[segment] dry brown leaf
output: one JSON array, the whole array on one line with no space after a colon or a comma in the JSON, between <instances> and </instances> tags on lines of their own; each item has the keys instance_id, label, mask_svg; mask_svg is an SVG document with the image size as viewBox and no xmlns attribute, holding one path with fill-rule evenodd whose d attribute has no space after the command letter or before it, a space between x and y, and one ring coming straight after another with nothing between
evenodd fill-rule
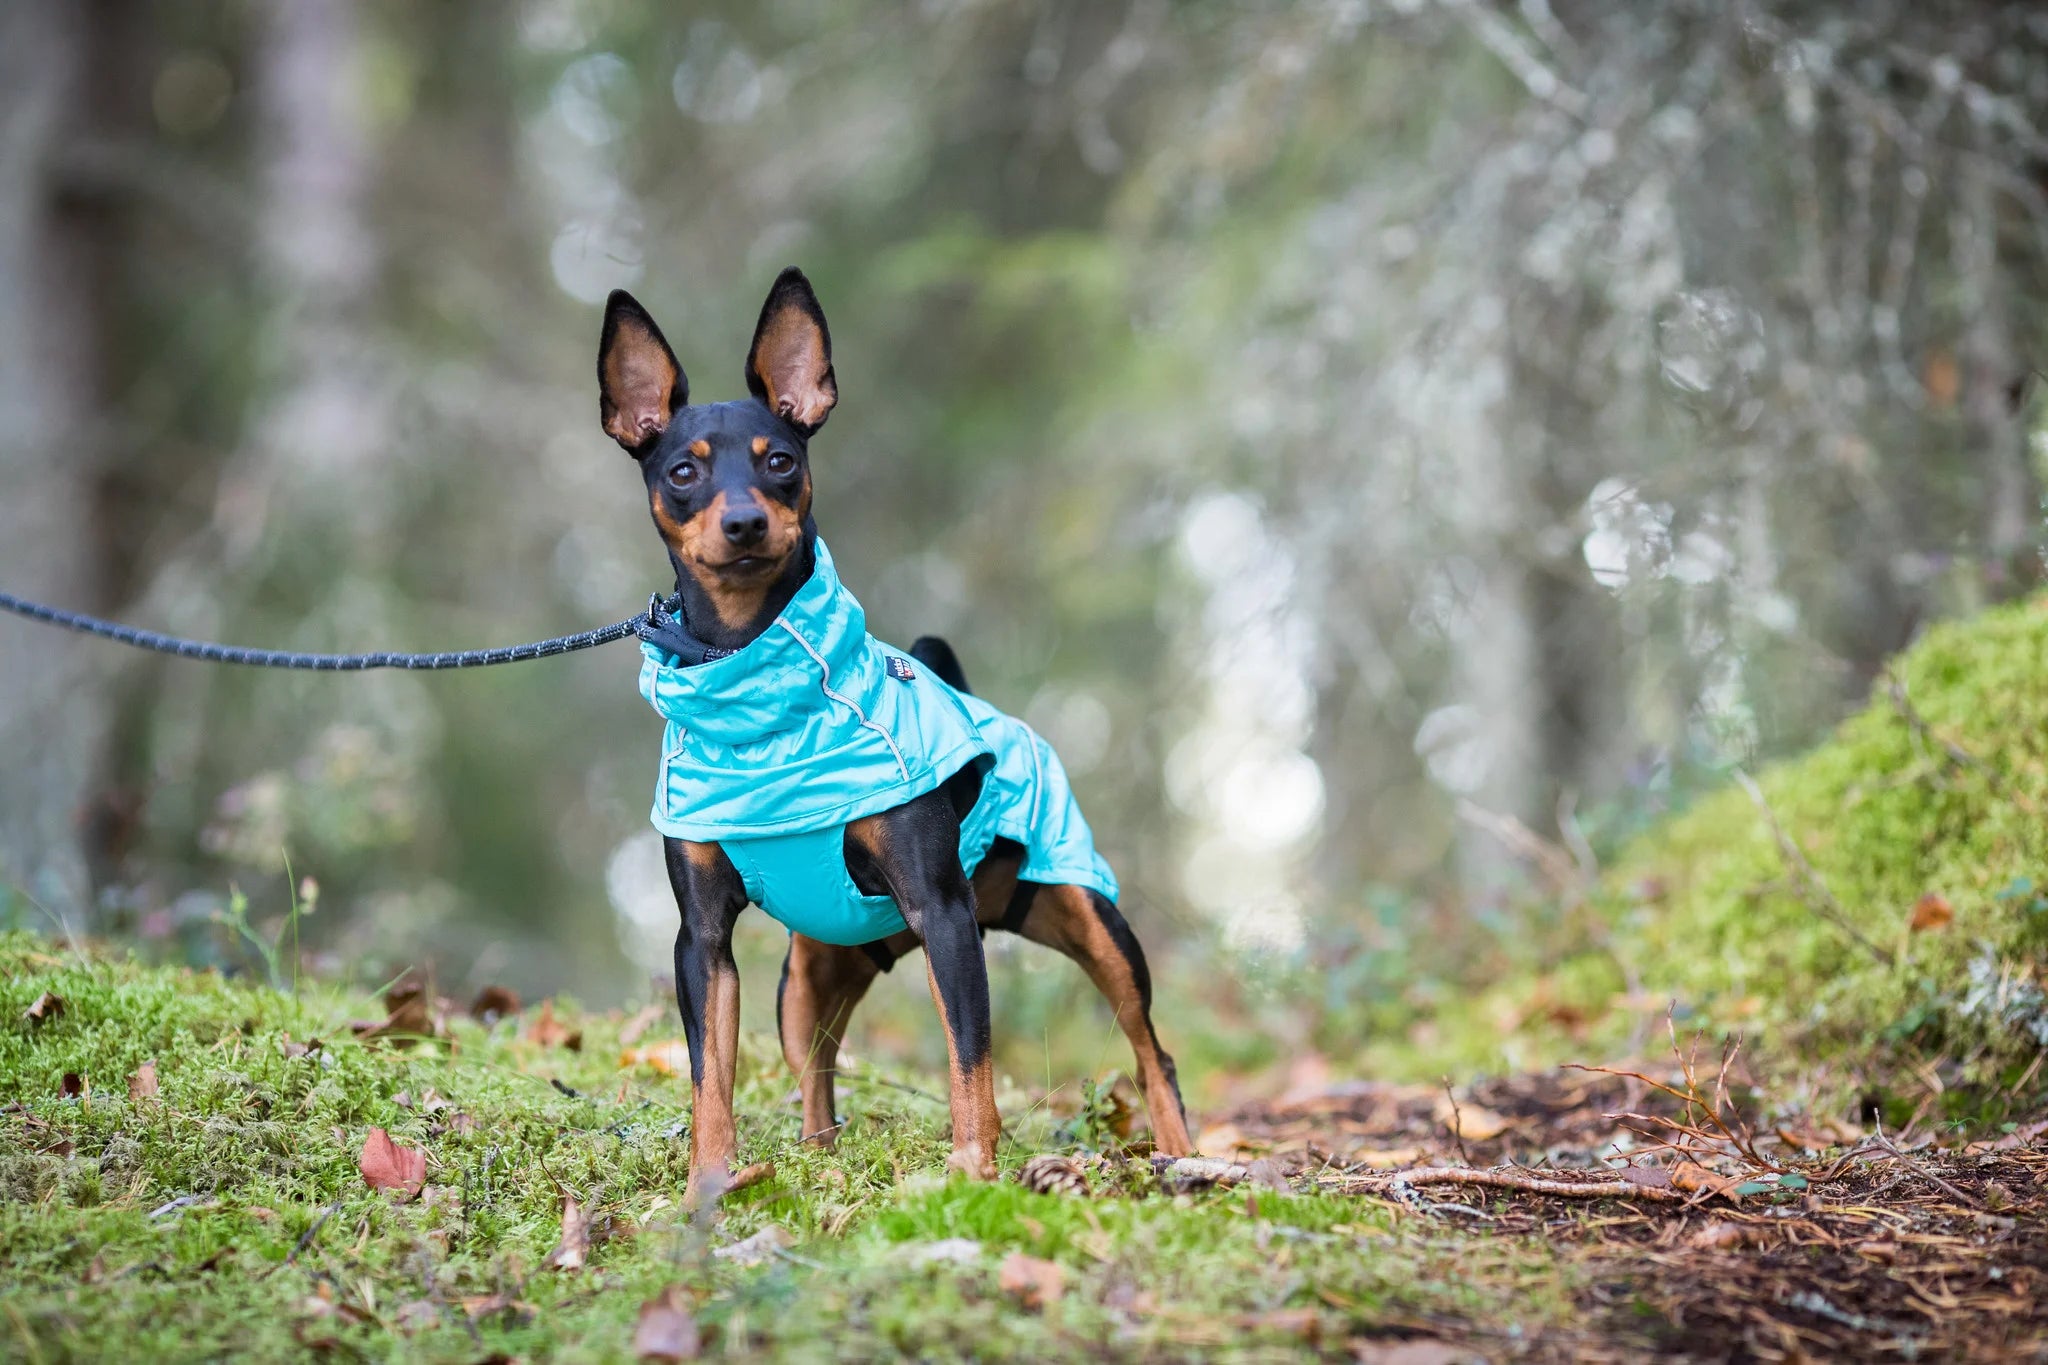
<instances>
[{"instance_id":1,"label":"dry brown leaf","mask_svg":"<svg viewBox=\"0 0 2048 1365\"><path fill-rule=\"evenodd\" d=\"M42 1024L60 1016L65 1012L66 1003L63 998L45 990L24 1012L22 1018L33 1026Z\"/></svg>"},{"instance_id":2,"label":"dry brown leaf","mask_svg":"<svg viewBox=\"0 0 2048 1365\"><path fill-rule=\"evenodd\" d=\"M1238 1315L1235 1320L1236 1325L1247 1330L1268 1331L1314 1340L1321 1335L1324 1323L1321 1311L1311 1308L1284 1308L1257 1313Z\"/></svg>"},{"instance_id":3,"label":"dry brown leaf","mask_svg":"<svg viewBox=\"0 0 2048 1365\"><path fill-rule=\"evenodd\" d=\"M686 1040L670 1039L651 1043L644 1047L629 1047L621 1052L619 1064L622 1068L646 1066L665 1076L671 1077L689 1074L689 1055Z\"/></svg>"},{"instance_id":4,"label":"dry brown leaf","mask_svg":"<svg viewBox=\"0 0 2048 1365\"><path fill-rule=\"evenodd\" d=\"M659 1004L650 1004L635 1013L621 1028L620 1041L622 1046L630 1046L638 1042L648 1029L665 1016L666 1006Z\"/></svg>"},{"instance_id":5,"label":"dry brown leaf","mask_svg":"<svg viewBox=\"0 0 2048 1365\"><path fill-rule=\"evenodd\" d=\"M1425 1154L1422 1147L1410 1145L1393 1147L1355 1149L1346 1155L1347 1162L1377 1169L1390 1169L1417 1164Z\"/></svg>"},{"instance_id":6,"label":"dry brown leaf","mask_svg":"<svg viewBox=\"0 0 2048 1365\"><path fill-rule=\"evenodd\" d=\"M432 1008L433 998L426 979L415 971L409 969L385 993L384 1002L388 1011L386 1019L380 1022L357 1021L350 1024L351 1030L364 1040L387 1039L399 1046L410 1046L418 1039L438 1036Z\"/></svg>"},{"instance_id":7,"label":"dry brown leaf","mask_svg":"<svg viewBox=\"0 0 2048 1365\"><path fill-rule=\"evenodd\" d=\"M1236 1123L1224 1122L1204 1128L1195 1139L1195 1150L1202 1155L1235 1160L1241 1160L1260 1154L1267 1144L1251 1142Z\"/></svg>"},{"instance_id":8,"label":"dry brown leaf","mask_svg":"<svg viewBox=\"0 0 2048 1365\"><path fill-rule=\"evenodd\" d=\"M88 1077L80 1073L67 1072L61 1077L60 1094L64 1099L78 1099L89 1104L91 1091Z\"/></svg>"},{"instance_id":9,"label":"dry brown leaf","mask_svg":"<svg viewBox=\"0 0 2048 1365\"><path fill-rule=\"evenodd\" d=\"M150 1059L144 1061L141 1065L128 1079L128 1091L131 1102L154 1097L160 1092L155 1062Z\"/></svg>"},{"instance_id":10,"label":"dry brown leaf","mask_svg":"<svg viewBox=\"0 0 2048 1365\"><path fill-rule=\"evenodd\" d=\"M572 1197L565 1194L563 1200L561 1237L557 1245L542 1262L545 1268L567 1271L579 1270L585 1265L590 1247L589 1220L587 1211Z\"/></svg>"},{"instance_id":11,"label":"dry brown leaf","mask_svg":"<svg viewBox=\"0 0 2048 1365\"><path fill-rule=\"evenodd\" d=\"M1473 1141L1487 1141L1499 1136L1512 1125L1512 1121L1499 1113L1468 1102L1453 1103L1449 1095L1444 1095L1438 1102L1436 1116L1455 1137Z\"/></svg>"},{"instance_id":12,"label":"dry brown leaf","mask_svg":"<svg viewBox=\"0 0 2048 1365\"><path fill-rule=\"evenodd\" d=\"M1759 1230L1743 1224L1715 1220L1708 1223L1688 1237L1688 1246L1706 1250L1733 1250L1754 1243L1759 1237Z\"/></svg>"},{"instance_id":13,"label":"dry brown leaf","mask_svg":"<svg viewBox=\"0 0 2048 1365\"><path fill-rule=\"evenodd\" d=\"M500 1019L518 1014L522 1008L521 999L515 991L501 985L488 985L480 990L469 1006L469 1014L488 1028Z\"/></svg>"},{"instance_id":14,"label":"dry brown leaf","mask_svg":"<svg viewBox=\"0 0 2048 1365\"><path fill-rule=\"evenodd\" d=\"M424 1152L396 1145L383 1128L372 1127L368 1132L359 1156L359 1170L366 1183L374 1190L400 1192L400 1202L410 1201L418 1195L425 1182L426 1157Z\"/></svg>"},{"instance_id":15,"label":"dry brown leaf","mask_svg":"<svg viewBox=\"0 0 2048 1365\"><path fill-rule=\"evenodd\" d=\"M581 1051L583 1037L581 1029L573 1029L555 1020L552 999L542 1002L539 1015L525 1033L527 1039L544 1047L564 1047L572 1051Z\"/></svg>"},{"instance_id":16,"label":"dry brown leaf","mask_svg":"<svg viewBox=\"0 0 2048 1365\"><path fill-rule=\"evenodd\" d=\"M998 1283L1002 1291L1018 1299L1026 1309L1040 1310L1060 1298L1064 1291L1065 1270L1057 1263L1016 1252L1006 1257L999 1268Z\"/></svg>"},{"instance_id":17,"label":"dry brown leaf","mask_svg":"<svg viewBox=\"0 0 2048 1365\"><path fill-rule=\"evenodd\" d=\"M1679 1162L1670 1169L1670 1185L1684 1193L1703 1193L1721 1196L1732 1202L1740 1202L1740 1196L1735 1193L1742 1181L1722 1176L1695 1162Z\"/></svg>"},{"instance_id":18,"label":"dry brown leaf","mask_svg":"<svg viewBox=\"0 0 2048 1365\"><path fill-rule=\"evenodd\" d=\"M701 1351L701 1338L682 1286L672 1285L641 1305L633 1343L636 1359L646 1361L682 1361L696 1359Z\"/></svg>"},{"instance_id":19,"label":"dry brown leaf","mask_svg":"<svg viewBox=\"0 0 2048 1365\"><path fill-rule=\"evenodd\" d=\"M1937 931L1946 928L1953 922L1954 916L1953 908L1948 900L1938 893L1930 891L1920 897L1913 907L1909 921L1909 929L1913 932Z\"/></svg>"}]
</instances>

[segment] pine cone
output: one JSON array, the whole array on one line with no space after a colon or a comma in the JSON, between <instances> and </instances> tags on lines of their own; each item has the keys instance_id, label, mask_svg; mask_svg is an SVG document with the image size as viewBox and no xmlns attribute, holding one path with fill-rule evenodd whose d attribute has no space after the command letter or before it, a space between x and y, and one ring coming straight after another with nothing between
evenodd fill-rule
<instances>
[{"instance_id":1,"label":"pine cone","mask_svg":"<svg viewBox=\"0 0 2048 1365\"><path fill-rule=\"evenodd\" d=\"M1024 1187L1037 1193L1087 1196L1091 1192L1086 1174L1080 1162L1070 1157L1054 1155L1039 1155L1027 1160L1019 1170L1018 1179Z\"/></svg>"}]
</instances>

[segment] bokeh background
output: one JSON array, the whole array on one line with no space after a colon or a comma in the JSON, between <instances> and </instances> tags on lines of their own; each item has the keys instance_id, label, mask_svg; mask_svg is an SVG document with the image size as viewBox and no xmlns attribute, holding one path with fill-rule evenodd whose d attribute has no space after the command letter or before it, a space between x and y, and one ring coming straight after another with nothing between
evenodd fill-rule
<instances>
[{"instance_id":1,"label":"bokeh background","mask_svg":"<svg viewBox=\"0 0 2048 1365\"><path fill-rule=\"evenodd\" d=\"M1922 624L2025 591L2041 576L2044 409L2037 395L2048 273L2048 12L2005 4L1046 0L400 3L384 0L16 0L0 8L0 588L190 635L302 649L443 648L524 640L622 618L667 583L633 468L598 430L592 368L601 299L624 285L659 317L703 398L737 396L748 329L777 268L803 264L829 311L843 402L814 448L821 527L882 636L949 635L980 691L1028 718L1059 746L1150 949L1193 1087L1313 1048L1339 1062L1373 1035L1425 1028L1432 1003L1586 928L1542 890L1546 858L1586 867L1730 768L1812 743ZM367 983L424 961L452 994L488 981L610 1005L656 991L675 921L646 816L658 736L626 646L541 664L451 676L272 674L166 661L0 618L0 919L125 938L158 957L259 970L227 907L273 935L302 877L320 888L303 944L317 966ZM1004 1064L1032 1078L1116 1061L1121 1047L1077 972L995 940ZM943 1057L919 972L902 973L856 1030L855 1050L911 1062ZM750 914L748 960L772 964L780 933ZM748 1022L766 1024L773 977L754 972Z\"/></svg>"}]
</instances>

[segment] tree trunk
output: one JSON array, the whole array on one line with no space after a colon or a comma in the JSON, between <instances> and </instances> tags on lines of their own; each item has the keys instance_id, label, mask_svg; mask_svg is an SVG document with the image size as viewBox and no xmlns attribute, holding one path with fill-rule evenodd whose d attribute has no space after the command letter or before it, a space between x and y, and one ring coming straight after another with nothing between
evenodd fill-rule
<instances>
[{"instance_id":1,"label":"tree trunk","mask_svg":"<svg viewBox=\"0 0 2048 1365\"><path fill-rule=\"evenodd\" d=\"M84 121L91 23L74 0L17 0L0 8L0 584L21 595L87 609L104 605L104 587L95 574L94 492L102 458L104 402L95 253L105 245L96 207L66 198L56 175L60 150ZM81 638L11 617L0 617L0 772L0 879L76 927L92 902L79 826L105 731L104 686L93 646Z\"/></svg>"}]
</instances>

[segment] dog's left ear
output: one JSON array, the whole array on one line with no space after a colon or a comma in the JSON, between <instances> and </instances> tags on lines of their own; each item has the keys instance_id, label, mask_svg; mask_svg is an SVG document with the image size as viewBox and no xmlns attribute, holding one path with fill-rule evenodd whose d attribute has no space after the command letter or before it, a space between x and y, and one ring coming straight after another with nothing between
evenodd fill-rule
<instances>
[{"instance_id":1,"label":"dog's left ear","mask_svg":"<svg viewBox=\"0 0 2048 1365\"><path fill-rule=\"evenodd\" d=\"M838 399L827 322L807 277L794 266L783 271L772 287L759 318L746 365L746 381L750 392L807 435L821 427Z\"/></svg>"}]
</instances>

